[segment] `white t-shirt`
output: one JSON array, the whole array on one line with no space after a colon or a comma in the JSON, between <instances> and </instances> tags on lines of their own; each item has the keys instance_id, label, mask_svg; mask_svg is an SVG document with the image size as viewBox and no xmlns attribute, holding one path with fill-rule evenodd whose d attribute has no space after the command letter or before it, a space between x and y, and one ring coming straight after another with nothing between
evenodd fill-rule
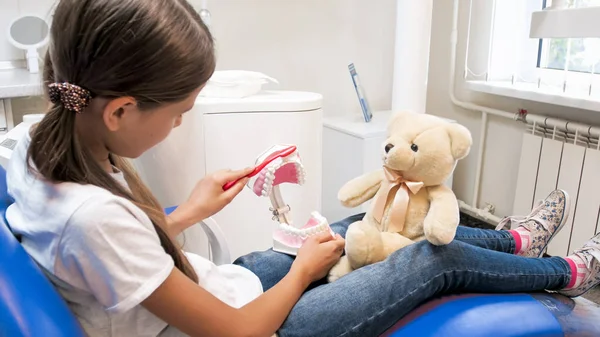
<instances>
[{"instance_id":1,"label":"white t-shirt","mask_svg":"<svg viewBox=\"0 0 600 337\"><path fill-rule=\"evenodd\" d=\"M140 305L166 278L174 267L173 259L163 250L153 225L144 212L129 201L96 186L67 183L53 184L40 179L29 173L25 164L26 154L30 139L27 135L17 146L8 165L7 172L8 190L16 202L7 209L6 217L14 233L22 236L22 245L43 270L66 301L89 336L183 336L181 332L170 326ZM186 253L199 278L200 285L229 305L238 308L258 297L263 291L259 278L247 269L233 265L218 266L198 255ZM126 184L121 172L112 176L122 183Z\"/></svg>"}]
</instances>

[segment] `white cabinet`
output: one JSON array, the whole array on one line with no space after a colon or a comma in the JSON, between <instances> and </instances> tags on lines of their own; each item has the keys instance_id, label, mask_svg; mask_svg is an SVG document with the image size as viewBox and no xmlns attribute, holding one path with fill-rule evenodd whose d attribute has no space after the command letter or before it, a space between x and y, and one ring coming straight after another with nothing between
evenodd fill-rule
<instances>
[{"instance_id":1,"label":"white cabinet","mask_svg":"<svg viewBox=\"0 0 600 337\"><path fill-rule=\"evenodd\" d=\"M254 165L256 157L275 144L296 144L306 172L306 182L303 186L284 184L281 188L284 200L291 206L294 223L302 224L308 220L311 212L321 210L322 139L320 130L322 123L322 96L315 93L272 91L240 99L219 99L200 97L192 110L184 115L182 125L172 131L168 138L135 160L136 167L159 201L166 207L178 205L187 199L194 186L205 174L224 169L240 169ZM212 217L223 231L232 259L251 252L272 248L272 232L277 224L272 218L270 198L256 196L246 187L234 201ZM208 246L206 236L198 225L185 230L184 250L208 257Z\"/></svg>"},{"instance_id":2,"label":"white cabinet","mask_svg":"<svg viewBox=\"0 0 600 337\"><path fill-rule=\"evenodd\" d=\"M373 118L370 123L365 123L361 116L351 116L324 118L323 123L323 189L322 193L323 207L322 214L331 222L337 221L354 214L366 211L370 205L369 201L358 207L352 209L344 207L337 198L338 191L348 181L365 173L380 168L382 164L381 159L384 143L387 137L387 127L392 111L373 112ZM452 187L452 177L445 183Z\"/></svg>"},{"instance_id":3,"label":"white cabinet","mask_svg":"<svg viewBox=\"0 0 600 337\"><path fill-rule=\"evenodd\" d=\"M321 209L321 140L320 133L315 131L321 123L322 109L309 111L256 113L251 112L228 114L204 114L206 172L211 172L225 168L241 168L253 165L256 157L274 144L296 144L306 172L306 181L304 185L283 184L280 188L285 202L291 206L293 223L301 226L309 219L310 213ZM265 250L272 247L272 233L278 223L272 219L270 198L256 196L249 188L245 188L231 204L213 217L221 227L229 243L231 254L234 259L242 255L255 251Z\"/></svg>"}]
</instances>

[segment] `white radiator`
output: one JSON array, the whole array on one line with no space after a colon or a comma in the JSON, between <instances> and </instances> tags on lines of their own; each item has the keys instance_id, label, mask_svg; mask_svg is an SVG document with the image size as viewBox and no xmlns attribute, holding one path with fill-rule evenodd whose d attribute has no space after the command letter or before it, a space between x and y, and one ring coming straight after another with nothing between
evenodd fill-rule
<instances>
[{"instance_id":1,"label":"white radiator","mask_svg":"<svg viewBox=\"0 0 600 337\"><path fill-rule=\"evenodd\" d=\"M538 200L544 199L550 192L557 188L565 190L571 196L571 206L569 220L548 246L547 254L554 256L564 256L581 246L599 231L600 195L600 154L598 138L585 135L566 132L533 124L528 126L523 139L517 184L513 207L513 215L527 215Z\"/></svg>"}]
</instances>

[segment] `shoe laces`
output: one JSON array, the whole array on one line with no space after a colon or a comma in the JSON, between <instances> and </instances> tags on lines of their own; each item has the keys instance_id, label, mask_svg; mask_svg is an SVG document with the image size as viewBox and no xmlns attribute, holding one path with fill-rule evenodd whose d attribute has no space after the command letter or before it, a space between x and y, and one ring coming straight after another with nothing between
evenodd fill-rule
<instances>
[{"instance_id":1,"label":"shoe laces","mask_svg":"<svg viewBox=\"0 0 600 337\"><path fill-rule=\"evenodd\" d=\"M532 210L528 216L512 216L504 217L498 224L495 229L498 230L504 229L506 225L509 224L509 228L514 228L520 226L522 226L530 230L532 229L528 221L533 221L543 227L549 232L548 224L544 221L539 221L538 219L534 219L533 216L538 214L540 210L546 207L544 200L539 200L537 204Z\"/></svg>"}]
</instances>

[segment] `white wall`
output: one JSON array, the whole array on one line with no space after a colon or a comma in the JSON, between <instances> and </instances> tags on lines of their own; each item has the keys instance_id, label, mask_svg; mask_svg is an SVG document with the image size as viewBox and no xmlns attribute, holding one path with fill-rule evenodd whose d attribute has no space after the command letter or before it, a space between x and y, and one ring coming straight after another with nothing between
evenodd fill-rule
<instances>
[{"instance_id":1,"label":"white wall","mask_svg":"<svg viewBox=\"0 0 600 337\"><path fill-rule=\"evenodd\" d=\"M395 0L366 1L362 0L208 0L208 6L212 14L213 30L217 43L218 53L218 69L239 69L259 71L278 79L281 85L267 87L273 89L314 91L324 95L325 114L360 113L360 109L347 67L350 62L354 62L364 85L372 110L386 110L390 108L393 70L395 16ZM0 60L13 59L19 55L3 38L8 21L19 13L29 9L43 15L49 12L55 0L0 0ZM38 100L14 100L16 115L39 107ZM192 0L191 3L199 9L201 0Z\"/></svg>"},{"instance_id":2,"label":"white wall","mask_svg":"<svg viewBox=\"0 0 600 337\"><path fill-rule=\"evenodd\" d=\"M389 109L391 104L395 18L395 0L366 1L362 0L208 0L208 7L212 14L213 30L217 40L218 56L218 69L245 69L263 72L278 79L281 89L313 91L324 94L325 114L355 113L361 115L360 109L347 67L350 62L354 62L365 88L372 109L379 110ZM192 4L200 6L201 0L192 0Z\"/></svg>"},{"instance_id":3,"label":"white wall","mask_svg":"<svg viewBox=\"0 0 600 337\"><path fill-rule=\"evenodd\" d=\"M474 138L474 146L470 155L457 166L454 178L454 189L458 198L468 203L472 202L475 172L477 163L478 142L480 133L480 113L455 107L449 99L450 54L451 50L450 38L452 27L453 0L434 0L427 102L427 112L456 120L470 129ZM485 158L480 195L480 207L487 202L496 205L496 214L502 216L511 214L517 177L522 135L524 124L496 117L490 117L487 142L485 149ZM459 23L459 36L456 77L457 95L460 99L473 101L479 104L507 111L515 112L522 107L532 113L595 124L600 124L600 113L484 94L470 92L463 88L462 75L464 71L465 48L468 12L468 0L461 0ZM490 32L479 28L472 31L469 57L482 59L481 54L487 53L487 37ZM482 5L483 1L474 0L475 5ZM477 20L489 20L483 14ZM470 61L470 67L478 67ZM482 24L477 27L485 27L490 25ZM490 4L491 0L484 0ZM478 69L485 69L484 65Z\"/></svg>"}]
</instances>

